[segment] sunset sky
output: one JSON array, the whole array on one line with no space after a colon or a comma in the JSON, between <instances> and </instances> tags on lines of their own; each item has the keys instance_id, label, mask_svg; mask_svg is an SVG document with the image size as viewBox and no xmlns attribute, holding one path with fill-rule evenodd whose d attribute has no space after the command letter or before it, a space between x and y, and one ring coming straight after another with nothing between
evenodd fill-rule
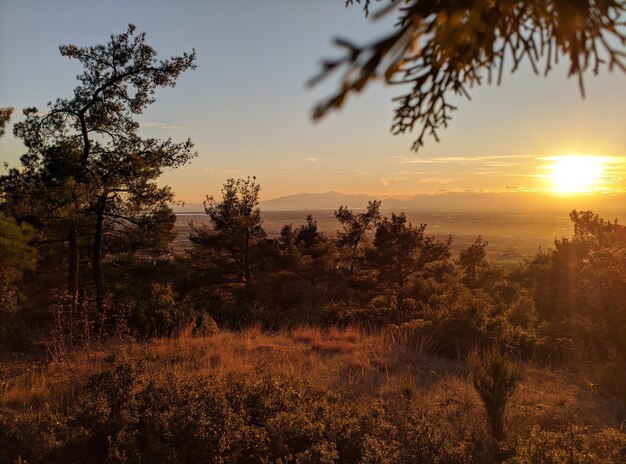
<instances>
[{"instance_id":1,"label":"sunset sky","mask_svg":"<svg viewBox=\"0 0 626 464\"><path fill-rule=\"evenodd\" d=\"M71 95L80 66L58 55L58 44L94 45L107 42L110 34L123 32L129 22L148 34L148 41L163 58L196 48L198 68L183 75L175 88L158 89L156 102L141 117L143 135L181 140L191 137L199 154L189 166L165 174L162 180L172 186L180 200L199 204L206 194L217 194L226 177L258 176L264 199L301 192L334 191L392 196L448 190L485 190L490 191L543 190L566 195L578 189L586 191L626 191L626 74L617 72L586 76L586 100L581 99L576 79L566 79L566 67L557 68L549 78L534 76L527 66L514 75L507 74L502 85L473 89L471 102L460 100L449 129L442 131L440 144L430 139L418 155L409 151L415 134L392 136L389 131L393 106L391 98L403 90L374 84L340 111L315 124L310 119L311 107L334 88L335 78L311 90L304 83L317 73L320 59L339 55L330 40L339 35L365 43L389 29L392 18L377 24L365 19L360 8L343 8L344 0L204 1L56 1L0 0L0 106L12 106L19 110L29 105L44 109L47 101ZM8 133L0 142L0 159L15 167L24 148ZM562 155L595 155L592 164L579 157L562 164ZM593 179L571 180L579 175L593 175Z\"/></svg>"}]
</instances>

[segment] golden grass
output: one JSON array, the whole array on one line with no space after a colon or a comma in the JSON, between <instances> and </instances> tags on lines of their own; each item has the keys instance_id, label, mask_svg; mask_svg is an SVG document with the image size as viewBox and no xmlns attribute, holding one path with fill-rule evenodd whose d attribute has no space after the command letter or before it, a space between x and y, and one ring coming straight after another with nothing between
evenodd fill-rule
<instances>
[{"instance_id":1,"label":"golden grass","mask_svg":"<svg viewBox=\"0 0 626 464\"><path fill-rule=\"evenodd\" d=\"M419 404L436 415L458 415L470 418L483 417L483 409L468 377L470 360L456 361L439 358L429 353L428 344L387 333L368 333L354 327L323 329L312 327L303 327L275 332L264 332L257 326L239 332L223 331L210 337L192 337L190 331L183 331L178 337L158 339L146 342L118 342L97 346L78 352L67 358L43 364L16 363L1 366L4 374L0 384L0 407L21 410L35 408L78 390L91 375L101 370L110 359L126 360L134 364L152 380L165 382L170 375L193 380L237 373L252 375L259 369L307 381L315 387L334 390L366 408L373 400L386 400L402 397ZM510 404L508 418L515 428L522 429L549 420L550 416L567 415L582 423L620 426L614 400L584 389L584 385L572 375L528 365L520 365L522 381Z\"/></svg>"}]
</instances>

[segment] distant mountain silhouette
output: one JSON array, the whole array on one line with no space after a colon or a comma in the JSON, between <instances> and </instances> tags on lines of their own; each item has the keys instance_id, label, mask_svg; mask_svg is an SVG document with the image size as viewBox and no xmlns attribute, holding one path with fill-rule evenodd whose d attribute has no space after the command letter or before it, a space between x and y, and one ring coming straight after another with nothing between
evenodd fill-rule
<instances>
[{"instance_id":1,"label":"distant mountain silhouette","mask_svg":"<svg viewBox=\"0 0 626 464\"><path fill-rule=\"evenodd\" d=\"M450 192L442 192L427 194L404 195L400 198L387 197L362 194L347 194L332 191L324 193L299 193L260 202L261 211L288 211L326 209L335 209L342 205L355 209L365 208L369 201L382 200L382 209L397 211L416 210L462 212L537 212L542 211L566 214L573 209L589 209L608 212L617 211L622 212L626 210L626 194L605 194L566 196L556 196L544 193L514 191L501 193L472 191Z\"/></svg>"},{"instance_id":2,"label":"distant mountain silhouette","mask_svg":"<svg viewBox=\"0 0 626 464\"><path fill-rule=\"evenodd\" d=\"M382 200L382 210L399 212L413 210L459 212L518 212L522 213L547 212L566 214L573 209L597 211L604 214L626 213L626 193L565 196L557 196L543 193L516 191L496 193L471 191L453 192L441 192L430 194L403 195L398 198L363 194L345 194L334 191L322 193L299 193L259 202L262 211L308 211L324 209L336 209L343 204L352 209L364 209L369 201ZM183 207L174 206L174 210L179 214L191 214L204 213L203 204L187 204Z\"/></svg>"},{"instance_id":3,"label":"distant mountain silhouette","mask_svg":"<svg viewBox=\"0 0 626 464\"><path fill-rule=\"evenodd\" d=\"M323 209L335 209L342 205L357 209L366 207L369 201L373 201L380 198L364 194L345 194L333 191L324 193L301 193L277 198L260 202L261 210L272 211L285 211Z\"/></svg>"}]
</instances>

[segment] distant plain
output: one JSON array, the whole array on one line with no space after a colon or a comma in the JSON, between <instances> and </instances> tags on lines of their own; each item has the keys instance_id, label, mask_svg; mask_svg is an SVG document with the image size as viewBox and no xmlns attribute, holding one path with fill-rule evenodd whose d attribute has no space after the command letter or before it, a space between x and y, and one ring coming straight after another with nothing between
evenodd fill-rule
<instances>
[{"instance_id":1,"label":"distant plain","mask_svg":"<svg viewBox=\"0 0 626 464\"><path fill-rule=\"evenodd\" d=\"M469 245L480 235L488 242L488 259L497 264L514 264L524 259L533 257L539 248L546 249L553 246L555 239L571 238L573 230L568 214L540 213L534 214L481 212L441 212L406 210L407 219L415 225L422 223L427 224L426 233L443 240L452 235L452 255L457 255L459 250ZM311 214L318 223L319 229L331 237L337 231L339 224L334 217L333 209L302 211L262 211L263 226L270 237L275 238L279 236L282 226L286 224L297 226L304 223L307 215ZM177 227L179 235L174 244L175 252L180 252L191 245L188 238L192 222L197 228L209 223L208 218L202 211L177 213ZM391 215L392 211L382 209L383 215Z\"/></svg>"}]
</instances>

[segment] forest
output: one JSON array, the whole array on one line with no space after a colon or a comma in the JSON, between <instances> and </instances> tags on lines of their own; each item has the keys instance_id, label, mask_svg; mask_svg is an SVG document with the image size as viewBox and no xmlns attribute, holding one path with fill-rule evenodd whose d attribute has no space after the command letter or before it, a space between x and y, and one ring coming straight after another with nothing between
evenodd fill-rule
<instances>
[{"instance_id":1,"label":"forest","mask_svg":"<svg viewBox=\"0 0 626 464\"><path fill-rule=\"evenodd\" d=\"M174 191L158 181L163 171L189 164L196 155L191 140L143 138L137 118L154 101L157 88L174 86L179 75L195 68L195 51L161 60L133 25L104 44L90 47L60 46L61 55L79 62L84 68L71 97L54 99L44 111L27 107L12 129L26 149L19 163L0 177L0 463L198 463L626 463L626 227L589 211L570 211L574 233L517 265L498 266L487 260L487 242L481 236L459 253L451 253L452 238L436 239L426 224L411 224L403 212L386 214L377 200L356 211L337 204L335 233L322 233L311 214L299 224L285 224L277 238L265 232L259 206L260 185L255 177L226 179L219 197L208 196L203 206L210 224L191 227L189 250L175 254ZM12 108L5 108L0 117L3 129L12 116Z\"/></svg>"}]
</instances>

